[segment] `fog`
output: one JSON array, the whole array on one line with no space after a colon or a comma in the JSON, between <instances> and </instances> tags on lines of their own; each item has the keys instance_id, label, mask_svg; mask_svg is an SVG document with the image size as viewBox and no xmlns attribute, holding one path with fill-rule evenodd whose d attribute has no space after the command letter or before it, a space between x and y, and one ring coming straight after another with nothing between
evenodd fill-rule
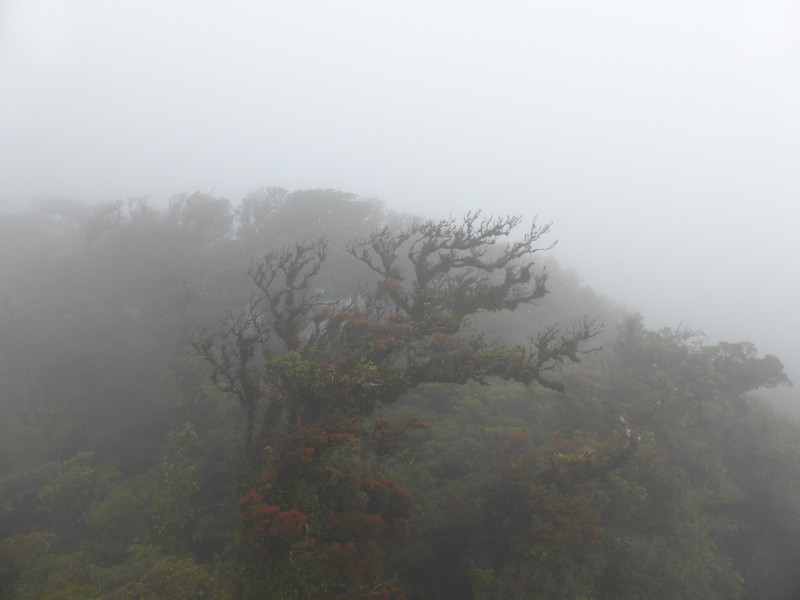
<instances>
[{"instance_id":1,"label":"fog","mask_svg":"<svg viewBox=\"0 0 800 600\"><path fill-rule=\"evenodd\" d=\"M92 201L147 195L159 201L179 192L205 191L237 201L256 187L334 188L380 199L394 209L438 217L478 208L488 212L534 215L553 224L559 242L554 255L598 291L642 313L650 327L681 325L705 331L710 339L749 340L783 359L790 377L800 382L797 259L800 249L796 228L800 149L800 5L788 0L759 0L653 3L613 0L605 2L359 2L355 0L290 2L6 0L0 7L0 208L17 208L38 197L72 197Z\"/></svg>"}]
</instances>

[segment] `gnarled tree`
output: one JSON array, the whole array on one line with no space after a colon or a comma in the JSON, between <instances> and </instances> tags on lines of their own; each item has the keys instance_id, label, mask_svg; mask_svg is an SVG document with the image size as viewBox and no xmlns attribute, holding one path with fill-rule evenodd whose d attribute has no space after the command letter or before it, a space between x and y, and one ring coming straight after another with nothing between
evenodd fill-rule
<instances>
[{"instance_id":1,"label":"gnarled tree","mask_svg":"<svg viewBox=\"0 0 800 600\"><path fill-rule=\"evenodd\" d=\"M216 333L199 336L194 346L213 366L212 379L219 389L236 395L246 412L249 438L253 432L259 402L265 404L266 430L325 417L334 410L363 417L371 412L377 402L393 402L408 388L427 382L463 383L471 379L483 382L492 376L560 390L564 384L549 374L564 361L578 361L582 343L592 338L599 329L596 321L587 318L566 331L555 326L543 329L529 345L509 347L469 328L469 317L479 312L509 310L534 302L546 295L546 271L534 271L533 255L545 248L536 246L551 228L534 224L523 237L500 247L500 242L509 238L522 221L520 217L482 218L479 213L470 213L462 220L427 221L396 232L385 228L349 245L348 252L381 277L374 289L344 299L322 298L313 292L312 282L324 266L328 246L324 240L299 242L281 252L270 253L251 267L250 274L259 291L244 312L230 317ZM266 376L253 367L254 362L266 361Z\"/></svg>"},{"instance_id":2,"label":"gnarled tree","mask_svg":"<svg viewBox=\"0 0 800 600\"><path fill-rule=\"evenodd\" d=\"M396 232L385 227L350 245L347 251L380 277L372 289L344 298L322 298L311 284L324 267L326 241L301 241L281 252L269 253L249 270L258 291L245 312L231 318L218 333L199 337L195 347L213 365L212 379L219 389L236 394L245 409L251 478L260 469L261 477L242 484L253 488L243 506L243 539L257 540L256 551L277 547L268 538L274 527L258 515L291 515L295 524L286 557L265 556L271 570L292 580L298 564L313 564L318 582L307 592L315 597L374 597L357 589L385 590L377 564L382 552L396 543L389 530L377 525L365 539L356 528L329 525L345 513L358 522L389 523L390 515L368 500L360 514L348 512L358 503L341 490L373 489L354 456L378 445L371 443L387 424L369 426L366 419L378 404L395 402L408 389L428 382L463 383L471 379L485 384L491 376L561 390L564 385L550 374L561 362L578 360L583 343L595 336L600 326L588 318L567 331L547 327L526 346L509 347L470 328L470 317L480 312L512 310L546 295L546 272L534 270L533 257L541 248L537 245L550 227L533 225L521 239L506 242L521 222L520 217L486 218L472 212L461 220L426 221ZM375 556L355 569L341 557ZM371 549L359 546L369 537ZM257 431L256 414L263 415ZM374 492L359 492L366 499Z\"/></svg>"}]
</instances>

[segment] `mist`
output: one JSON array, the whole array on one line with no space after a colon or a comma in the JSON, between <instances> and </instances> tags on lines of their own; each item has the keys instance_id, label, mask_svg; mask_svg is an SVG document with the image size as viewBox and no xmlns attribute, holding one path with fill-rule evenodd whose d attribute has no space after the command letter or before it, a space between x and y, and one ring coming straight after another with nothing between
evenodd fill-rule
<instances>
[{"instance_id":1,"label":"mist","mask_svg":"<svg viewBox=\"0 0 800 600\"><path fill-rule=\"evenodd\" d=\"M552 223L559 242L552 254L595 290L643 314L648 327L678 326L705 331L711 340L748 340L784 361L789 378L800 380L797 262L800 246L795 230L800 151L800 81L800 8L789 0L678 2L657 6L633 2L403 2L128 2L9 0L0 9L0 208L19 208L36 198L75 198L91 202L145 195L163 203L173 194L198 190L237 201L264 184L293 189L332 188L380 199L393 209L438 218L478 209L495 214L522 214Z\"/></svg>"},{"instance_id":2,"label":"mist","mask_svg":"<svg viewBox=\"0 0 800 600\"><path fill-rule=\"evenodd\" d=\"M800 402L800 349L797 208L800 191L800 3L784 0L643 3L630 0L337 2L8 0L0 4L0 598L259 600L263 598L481 600L504 598L796 599L800 597Z\"/></svg>"}]
</instances>

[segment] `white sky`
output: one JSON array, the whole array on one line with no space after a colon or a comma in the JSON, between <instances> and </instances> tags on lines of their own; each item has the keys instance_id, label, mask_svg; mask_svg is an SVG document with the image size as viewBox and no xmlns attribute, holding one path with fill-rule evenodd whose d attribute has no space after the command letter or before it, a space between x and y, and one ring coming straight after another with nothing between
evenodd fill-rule
<instances>
[{"instance_id":1,"label":"white sky","mask_svg":"<svg viewBox=\"0 0 800 600\"><path fill-rule=\"evenodd\" d=\"M37 196L66 196L92 200L149 195L158 201L178 192L204 190L237 201L252 189L272 184L290 189L330 187L384 200L390 207L437 217L482 207L486 212L536 214L553 225L560 244L554 254L597 290L644 313L651 327L683 325L704 330L714 339L749 340L786 361L789 372L800 384L800 283L800 207L800 0L676 0L656 3L637 0L458 0L295 0L289 1L185 0L0 0L0 205L15 205Z\"/></svg>"}]
</instances>

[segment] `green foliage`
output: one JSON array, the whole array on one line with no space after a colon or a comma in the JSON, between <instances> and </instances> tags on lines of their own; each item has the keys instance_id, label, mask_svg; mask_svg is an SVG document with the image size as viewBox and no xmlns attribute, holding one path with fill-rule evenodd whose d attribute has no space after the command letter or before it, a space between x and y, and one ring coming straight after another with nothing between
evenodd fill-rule
<instances>
[{"instance_id":1,"label":"green foliage","mask_svg":"<svg viewBox=\"0 0 800 600\"><path fill-rule=\"evenodd\" d=\"M127 583L115 592L99 596L99 600L215 600L224 598L214 578L201 566L190 560L173 557L166 557L159 560L143 574L139 581Z\"/></svg>"},{"instance_id":2,"label":"green foliage","mask_svg":"<svg viewBox=\"0 0 800 600\"><path fill-rule=\"evenodd\" d=\"M406 545L409 539L408 520L411 514L411 499L409 494L392 479L374 478L362 473L364 463L361 427L349 421L338 421L323 427L310 427L298 424L283 441L280 454L271 449L261 481L237 503L241 509L242 539L250 550L253 569L278 576L267 576L262 591L279 595L292 589L303 598L334 598L345 597L382 598L390 588L382 573L384 555ZM373 431L365 441L373 441L376 435Z\"/></svg>"},{"instance_id":3,"label":"green foliage","mask_svg":"<svg viewBox=\"0 0 800 600\"><path fill-rule=\"evenodd\" d=\"M97 590L92 585L72 585L62 588L43 597L43 600L93 600L97 598Z\"/></svg>"},{"instance_id":4,"label":"green foliage","mask_svg":"<svg viewBox=\"0 0 800 600\"><path fill-rule=\"evenodd\" d=\"M72 458L57 466L54 474L50 479L49 483L45 484L38 493L37 498L48 512L66 511L69 516L81 515L92 494L92 485L95 478L95 470L90 464L94 459L94 452L80 452Z\"/></svg>"},{"instance_id":5,"label":"green foliage","mask_svg":"<svg viewBox=\"0 0 800 600\"><path fill-rule=\"evenodd\" d=\"M292 193L272 188L255 192L234 210L227 200L202 194L177 197L164 213L140 198L98 205L40 203L29 215L0 215L0 280L16 283L3 291L0 326L0 599L357 599L494 600L519 597L542 599L800 598L800 554L800 428L747 393L788 382L780 361L745 342L707 345L701 336L682 330L652 331L593 293L555 263L536 270L530 262L549 227L534 226L524 235L511 238L518 217L411 222L386 212L380 204L326 189ZM584 314L622 322L617 335Z\"/></svg>"}]
</instances>

